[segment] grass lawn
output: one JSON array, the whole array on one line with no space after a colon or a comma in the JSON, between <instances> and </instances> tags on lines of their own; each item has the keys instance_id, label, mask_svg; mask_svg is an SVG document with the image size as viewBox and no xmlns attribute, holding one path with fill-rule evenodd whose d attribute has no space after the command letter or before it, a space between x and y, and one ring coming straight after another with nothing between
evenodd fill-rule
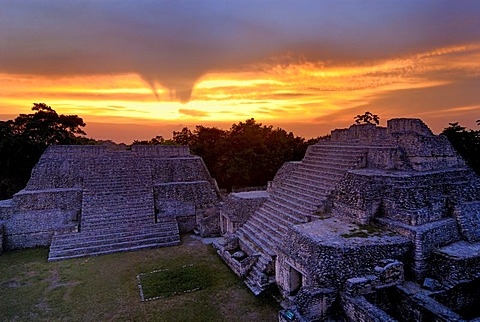
<instances>
[{"instance_id":1,"label":"grass lawn","mask_svg":"<svg viewBox=\"0 0 480 322\"><path fill-rule=\"evenodd\" d=\"M270 296L255 297L246 287L240 279L233 274L219 258L211 246L203 245L201 241L191 236L185 235L180 246L76 259L47 263L48 248L40 248L5 252L0 257L0 321L32 321L47 320L78 321L82 320L97 321L104 320L131 321L276 321L277 312L280 308ZM145 298L160 298L142 302L137 277L138 275L141 282Z\"/></svg>"}]
</instances>

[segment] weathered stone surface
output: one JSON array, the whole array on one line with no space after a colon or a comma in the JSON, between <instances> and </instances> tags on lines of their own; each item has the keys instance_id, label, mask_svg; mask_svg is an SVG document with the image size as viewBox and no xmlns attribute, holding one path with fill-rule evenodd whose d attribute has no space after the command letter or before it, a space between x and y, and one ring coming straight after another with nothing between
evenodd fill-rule
<instances>
[{"instance_id":1,"label":"weathered stone surface","mask_svg":"<svg viewBox=\"0 0 480 322\"><path fill-rule=\"evenodd\" d=\"M50 146L34 169L26 188L15 195L12 200L0 202L0 219L5 220L5 244L8 249L51 244L50 259L58 259L150 247L179 244L179 231L192 231L196 225L196 216L215 206L220 199L215 180L211 178L201 158L190 155L188 147L172 146L133 146L131 150L111 150L104 146Z\"/></svg>"},{"instance_id":2,"label":"weathered stone surface","mask_svg":"<svg viewBox=\"0 0 480 322\"><path fill-rule=\"evenodd\" d=\"M244 224L253 213L259 208L262 203L266 201L269 195L266 191L253 191L249 192L230 193L223 204L220 209L220 225L222 234L232 233L239 227Z\"/></svg>"},{"instance_id":3,"label":"weathered stone surface","mask_svg":"<svg viewBox=\"0 0 480 322\"><path fill-rule=\"evenodd\" d=\"M314 298L314 289L332 289L340 301L335 305L346 320L378 321L398 319L404 310L408 320L455 320L460 318L458 314L426 295L400 290L406 279L416 284L436 277L442 284L442 289L452 289L461 298L452 305L460 312L472 306L471 297L477 294L458 285L475 283L480 277L480 255L476 250L476 244L480 239L480 178L466 166L445 137L434 135L420 119L394 119L388 121L386 128L370 124L354 125L349 128L332 131L331 137L309 147L303 160L299 163L285 165L269 188L269 198L235 231L240 249L249 254L260 254L259 260L245 278L248 285L256 295L266 287L265 281L275 281L285 298L289 312L293 312L294 321L310 321L333 318L322 315L315 301L302 301L301 298ZM280 314L280 320L287 320L288 316ZM229 259L224 259L236 271Z\"/></svg>"},{"instance_id":4,"label":"weathered stone surface","mask_svg":"<svg viewBox=\"0 0 480 322\"><path fill-rule=\"evenodd\" d=\"M3 251L3 247L4 233L4 221L0 220L0 255Z\"/></svg>"}]
</instances>

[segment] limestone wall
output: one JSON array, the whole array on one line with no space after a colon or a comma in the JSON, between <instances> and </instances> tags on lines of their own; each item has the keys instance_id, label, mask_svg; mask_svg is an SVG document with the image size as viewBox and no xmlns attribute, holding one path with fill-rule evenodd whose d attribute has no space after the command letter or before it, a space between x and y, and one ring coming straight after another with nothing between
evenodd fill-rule
<instances>
[{"instance_id":1,"label":"limestone wall","mask_svg":"<svg viewBox=\"0 0 480 322\"><path fill-rule=\"evenodd\" d=\"M411 244L407 239L386 234L378 237L368 238L343 237L338 236L333 238L325 236L319 232L317 238L305 233L303 226L321 227L321 220L317 223L313 223L296 226L289 230L280 253L277 259L277 279L280 289L288 289L289 277L289 267L293 267L304 275L304 285L310 287L329 288L338 289L351 277L367 275L380 260L387 258L397 259L403 262L408 262L408 255L411 249ZM344 224L339 224L339 228Z\"/></svg>"},{"instance_id":2,"label":"limestone wall","mask_svg":"<svg viewBox=\"0 0 480 322\"><path fill-rule=\"evenodd\" d=\"M154 184L158 184L172 182L187 182L205 180L208 178L203 165L201 157L195 157L191 156L189 157L172 158L161 160L152 159L152 179Z\"/></svg>"},{"instance_id":3,"label":"limestone wall","mask_svg":"<svg viewBox=\"0 0 480 322\"><path fill-rule=\"evenodd\" d=\"M228 233L232 233L247 221L250 216L268 199L268 193L264 191L254 191L250 192L230 193L226 199L220 210L220 224L222 234Z\"/></svg>"},{"instance_id":4,"label":"limestone wall","mask_svg":"<svg viewBox=\"0 0 480 322\"><path fill-rule=\"evenodd\" d=\"M131 150L112 150L104 146L51 146L46 150L33 170L32 175L25 189L15 195L12 201L0 207L0 218L5 220L6 248L19 248L50 244L51 238L55 231L75 230L81 220L83 185L86 176L95 172L95 168L116 168L118 159L128 163L140 163L146 171L145 175L153 181L151 191L155 200L157 216L172 216L176 218L182 231L192 231L195 226L195 217L198 212L210 207L219 201L219 195L215 180L211 178L201 158L190 155L188 147L178 146L133 146Z\"/></svg>"},{"instance_id":5,"label":"limestone wall","mask_svg":"<svg viewBox=\"0 0 480 322\"><path fill-rule=\"evenodd\" d=\"M292 161L288 162L285 162L275 175L274 179L270 182L268 184L267 191L270 191L275 188L282 184L283 181L294 172L298 168L301 163L302 162L296 161Z\"/></svg>"},{"instance_id":6,"label":"limestone wall","mask_svg":"<svg viewBox=\"0 0 480 322\"><path fill-rule=\"evenodd\" d=\"M453 216L453 209L458 205L476 200L477 194L472 171L466 169L454 170L446 170L424 173L400 172L385 172L367 169L348 172L333 194L334 205L333 214L354 222L365 223L371 220L376 216L386 217L410 225L419 225Z\"/></svg>"},{"instance_id":7,"label":"limestone wall","mask_svg":"<svg viewBox=\"0 0 480 322\"><path fill-rule=\"evenodd\" d=\"M133 145L130 150L139 156L151 157L170 158L175 158L184 156L187 157L191 156L188 146L177 146L155 145Z\"/></svg>"},{"instance_id":8,"label":"limestone wall","mask_svg":"<svg viewBox=\"0 0 480 322\"><path fill-rule=\"evenodd\" d=\"M347 129L336 129L331 132L331 141L338 142L356 143L367 144L382 144L388 143L389 138L387 135L387 128L377 126L373 124L356 124L351 126Z\"/></svg>"}]
</instances>

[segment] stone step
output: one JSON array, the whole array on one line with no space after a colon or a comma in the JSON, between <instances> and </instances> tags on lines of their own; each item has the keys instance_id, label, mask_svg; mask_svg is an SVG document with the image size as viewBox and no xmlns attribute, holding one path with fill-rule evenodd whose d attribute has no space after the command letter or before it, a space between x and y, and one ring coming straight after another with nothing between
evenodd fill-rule
<instances>
[{"instance_id":1,"label":"stone step","mask_svg":"<svg viewBox=\"0 0 480 322\"><path fill-rule=\"evenodd\" d=\"M350 156L337 155L333 156L324 156L308 155L301 161L308 161L313 163L317 163L329 166L344 167L348 167L357 163L358 163L362 155Z\"/></svg>"},{"instance_id":2,"label":"stone step","mask_svg":"<svg viewBox=\"0 0 480 322\"><path fill-rule=\"evenodd\" d=\"M348 153L361 151L365 149L365 147L370 147L368 146L364 146L348 144L348 143L343 144L339 143L327 143L325 144L321 143L319 144L315 144L310 147L310 151L315 152L341 152Z\"/></svg>"},{"instance_id":3,"label":"stone step","mask_svg":"<svg viewBox=\"0 0 480 322\"><path fill-rule=\"evenodd\" d=\"M276 254L275 249L275 248L279 241L279 236L276 234L272 235L268 234L265 230L262 229L262 225L258 222L254 221L249 221L245 224L246 226L246 230L247 230L252 234L249 236L253 236L262 241L263 244L268 245L268 246L272 252L273 253L267 252L265 253L269 254Z\"/></svg>"},{"instance_id":4,"label":"stone step","mask_svg":"<svg viewBox=\"0 0 480 322\"><path fill-rule=\"evenodd\" d=\"M327 180L333 180L331 179L339 180L343 177L346 170L341 172L339 171L333 172L329 171L325 171L325 169L319 168L313 168L308 165L304 166L300 166L297 171L293 172L293 174L301 175L306 176L311 176L317 179L317 178L320 179L324 178Z\"/></svg>"},{"instance_id":5,"label":"stone step","mask_svg":"<svg viewBox=\"0 0 480 322\"><path fill-rule=\"evenodd\" d=\"M272 245L271 245L265 240L257 238L257 237L253 231L245 224L238 230L237 231L239 239L240 239L245 243L251 244L251 248L255 250L255 252L259 253L263 253L270 254L274 255L275 253L272 248Z\"/></svg>"},{"instance_id":6,"label":"stone step","mask_svg":"<svg viewBox=\"0 0 480 322\"><path fill-rule=\"evenodd\" d=\"M122 209L128 208L131 209L146 209L153 208L154 203L153 199L148 198L142 199L135 199L135 200L119 198L120 197L115 197L110 200L102 200L96 199L92 200L88 198L82 199L83 204L85 209L86 207L103 208L110 208L108 207Z\"/></svg>"},{"instance_id":7,"label":"stone step","mask_svg":"<svg viewBox=\"0 0 480 322\"><path fill-rule=\"evenodd\" d=\"M121 247L117 247L109 249L93 250L88 251L90 252L67 254L53 254L49 255L48 261L56 261L69 259L78 258L89 256L96 256L110 254L120 252L135 251L144 249L157 248L162 247L175 246L180 244L180 240L171 240L167 241L163 241L146 243L144 241L137 245L129 245Z\"/></svg>"},{"instance_id":8,"label":"stone step","mask_svg":"<svg viewBox=\"0 0 480 322\"><path fill-rule=\"evenodd\" d=\"M255 213L259 218L259 220L266 220L275 225L277 225L282 231L286 231L288 226L297 224L298 220L296 221L289 220L277 213L272 211L271 208L265 207L263 207L258 209Z\"/></svg>"},{"instance_id":9,"label":"stone step","mask_svg":"<svg viewBox=\"0 0 480 322\"><path fill-rule=\"evenodd\" d=\"M281 239L281 238L285 233L285 229L279 227L278 225L272 224L268 221L264 220L261 220L260 217L252 217L249 221L251 224L257 228L257 230L262 231L265 237L270 240L271 244L275 245L279 243Z\"/></svg>"},{"instance_id":10,"label":"stone step","mask_svg":"<svg viewBox=\"0 0 480 322\"><path fill-rule=\"evenodd\" d=\"M304 206L311 207L317 207L321 201L324 199L317 198L313 198L309 195L305 194L300 191L296 190L290 190L280 186L272 192L272 195L278 196L289 201L300 204Z\"/></svg>"},{"instance_id":11,"label":"stone step","mask_svg":"<svg viewBox=\"0 0 480 322\"><path fill-rule=\"evenodd\" d=\"M117 178L113 178L114 175L112 175L112 178L99 178L95 181L84 181L84 187L88 189L89 188L95 188L97 189L105 187L123 187L127 188L135 186L136 187L144 187L142 186L149 187L147 183L152 180L149 177L144 179L149 181L131 180L132 179L126 180L121 180Z\"/></svg>"},{"instance_id":12,"label":"stone step","mask_svg":"<svg viewBox=\"0 0 480 322\"><path fill-rule=\"evenodd\" d=\"M274 213L275 213L282 217L288 222L303 223L307 222L306 218L310 216L310 214L298 213L300 212L294 211L292 213L291 209L286 210L284 207L273 202L274 201L267 200L262 206L262 208L264 208L269 211L267 212Z\"/></svg>"},{"instance_id":13,"label":"stone step","mask_svg":"<svg viewBox=\"0 0 480 322\"><path fill-rule=\"evenodd\" d=\"M120 217L135 217L140 216L143 214L153 216L154 211L153 207L126 207L122 208L114 207L107 207L98 205L98 207L93 207L89 206L88 208L83 210L82 214L82 218L86 220L90 219L94 220L98 218L109 217L116 215Z\"/></svg>"},{"instance_id":14,"label":"stone step","mask_svg":"<svg viewBox=\"0 0 480 322\"><path fill-rule=\"evenodd\" d=\"M275 215L272 215L265 210L266 209L261 208L256 211L252 216L252 220L256 220L265 224L272 228L270 229L277 232L281 235L283 235L286 233L287 227L290 223L291 222L287 222L282 218Z\"/></svg>"},{"instance_id":15,"label":"stone step","mask_svg":"<svg viewBox=\"0 0 480 322\"><path fill-rule=\"evenodd\" d=\"M338 184L338 182L342 180L337 177L318 176L314 176L310 174L302 173L293 173L291 176L287 177L284 181L292 182L305 183L311 186L316 187L328 187L328 191L332 189ZM342 175L340 178L344 177Z\"/></svg>"},{"instance_id":16,"label":"stone step","mask_svg":"<svg viewBox=\"0 0 480 322\"><path fill-rule=\"evenodd\" d=\"M134 227L138 225L142 225L155 224L154 217L147 218L134 218L122 220L115 220L115 219L92 222L88 221L82 221L80 227L81 230L96 230L100 229L100 230L121 225L125 226Z\"/></svg>"},{"instance_id":17,"label":"stone step","mask_svg":"<svg viewBox=\"0 0 480 322\"><path fill-rule=\"evenodd\" d=\"M94 232L82 231L79 233L63 233L54 235L55 242L73 241L78 240L80 241L87 237L94 237L100 239L107 239L113 237L125 236L139 234L154 232L159 231L178 231L178 227L176 222L170 222L168 223L159 223L142 226L138 226L136 229L132 229L129 227L117 226L115 230L96 231Z\"/></svg>"},{"instance_id":18,"label":"stone step","mask_svg":"<svg viewBox=\"0 0 480 322\"><path fill-rule=\"evenodd\" d=\"M299 193L312 195L316 198L320 198L322 199L332 191L338 183L333 184L333 183L314 182L308 181L301 178L298 178L294 176L291 176L282 183L281 187L287 190L298 190Z\"/></svg>"},{"instance_id":19,"label":"stone step","mask_svg":"<svg viewBox=\"0 0 480 322\"><path fill-rule=\"evenodd\" d=\"M312 204L302 204L298 202L297 201L297 200L289 197L285 197L274 193L270 195L270 200L274 201L275 204L284 208L294 213L310 214L315 211L316 207L316 205Z\"/></svg>"},{"instance_id":20,"label":"stone step","mask_svg":"<svg viewBox=\"0 0 480 322\"><path fill-rule=\"evenodd\" d=\"M308 168L312 170L317 171L324 173L328 173L335 174L342 173L342 174L348 170L356 168L356 163L353 164L347 167L348 166L341 166L336 164L330 165L310 160L303 160L297 172L301 171L299 170L301 169Z\"/></svg>"},{"instance_id":21,"label":"stone step","mask_svg":"<svg viewBox=\"0 0 480 322\"><path fill-rule=\"evenodd\" d=\"M294 185L290 183L283 182L280 186L275 189L272 193L279 193L283 195L287 194L293 198L297 198L301 201L307 201L313 204L317 205L321 203L325 199L325 195L329 192L327 189L320 189L312 190L306 189L297 185Z\"/></svg>"},{"instance_id":22,"label":"stone step","mask_svg":"<svg viewBox=\"0 0 480 322\"><path fill-rule=\"evenodd\" d=\"M72 250L78 250L81 244L81 248L91 247L102 246L109 244L117 244L126 243L130 241L135 241L139 239L147 239L168 237L172 237L172 231L153 231L146 233L146 232L134 234L126 235L108 235L103 238L99 238L96 236L85 236L81 239L77 237L71 240L64 240L60 243L57 242L53 243L50 249L51 252L55 252L60 251L64 252ZM83 233L76 233L80 235Z\"/></svg>"}]
</instances>

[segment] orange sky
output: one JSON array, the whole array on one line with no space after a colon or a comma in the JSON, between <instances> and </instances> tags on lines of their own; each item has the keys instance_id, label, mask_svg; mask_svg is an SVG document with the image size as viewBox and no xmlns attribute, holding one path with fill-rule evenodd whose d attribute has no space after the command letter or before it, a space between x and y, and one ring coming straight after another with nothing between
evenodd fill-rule
<instances>
[{"instance_id":1,"label":"orange sky","mask_svg":"<svg viewBox=\"0 0 480 322\"><path fill-rule=\"evenodd\" d=\"M45 102L61 114L77 114L85 119L87 136L129 143L135 139L147 139L159 135L169 138L173 130L178 130L185 126L193 127L198 124L227 128L233 123L251 118L268 125L272 124L306 137L322 135L337 127L346 127L353 123L353 117L368 110L380 116L383 124L387 119L395 117L420 117L437 133L451 122L459 122L466 127L475 128L475 120L480 118L480 41L476 34L468 39L449 39L445 41L428 41L426 46L392 44L400 49L391 52L379 48L379 53L364 55L360 49L357 59L354 54L344 56L337 53L331 57L317 54L318 48L309 48L304 42L296 47L289 44L283 51L282 46L261 55L238 60L226 57L233 63L212 65L210 60L201 61L209 66L203 68L179 69L179 74L171 70L152 68L158 76L143 68L121 68L116 64L109 69L87 70L79 63L80 68L64 71L59 61L63 57L53 57L50 52L37 61L35 56L28 61L28 67L18 59L13 50L2 57L0 52L0 115L2 119L11 118L20 113L29 113L33 102ZM13 26L0 33L0 49L18 32ZM381 40L371 46L388 46L389 41ZM161 77L169 73L173 76L171 82ZM468 28L478 26L474 23L465 23ZM15 37L14 48L22 43Z\"/></svg>"}]
</instances>

